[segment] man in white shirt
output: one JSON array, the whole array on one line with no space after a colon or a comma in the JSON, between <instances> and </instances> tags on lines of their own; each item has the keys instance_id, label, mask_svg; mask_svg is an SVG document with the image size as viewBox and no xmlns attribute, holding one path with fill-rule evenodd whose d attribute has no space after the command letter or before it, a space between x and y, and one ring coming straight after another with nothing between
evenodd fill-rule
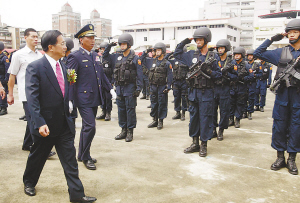
<instances>
[{"instance_id":1,"label":"man in white shirt","mask_svg":"<svg viewBox=\"0 0 300 203\"><path fill-rule=\"evenodd\" d=\"M33 142L29 127L30 123L30 114L29 114L27 101L25 93L25 74L28 64L42 57L42 55L36 48L38 41L38 35L35 29L31 28L27 28L24 33L24 37L26 42L26 46L14 53L8 72L10 75L8 84L9 90L7 97L8 104L12 105L14 102L13 90L16 78L18 83L18 90L19 100L22 101L27 121L27 123L22 150L30 151L31 145L32 147ZM50 155L54 155L53 151Z\"/></svg>"}]
</instances>

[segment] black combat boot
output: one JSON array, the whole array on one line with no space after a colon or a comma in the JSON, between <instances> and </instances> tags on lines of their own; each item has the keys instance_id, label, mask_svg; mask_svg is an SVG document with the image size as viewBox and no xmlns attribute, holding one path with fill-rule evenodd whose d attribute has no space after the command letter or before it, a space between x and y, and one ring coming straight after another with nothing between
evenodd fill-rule
<instances>
[{"instance_id":1,"label":"black combat boot","mask_svg":"<svg viewBox=\"0 0 300 203\"><path fill-rule=\"evenodd\" d=\"M181 117L180 120L183 121L185 120L185 111L182 111Z\"/></svg>"},{"instance_id":2,"label":"black combat boot","mask_svg":"<svg viewBox=\"0 0 300 203\"><path fill-rule=\"evenodd\" d=\"M271 165L271 170L278 170L286 166L284 154L284 151L277 151L277 158L275 162Z\"/></svg>"},{"instance_id":3,"label":"black combat boot","mask_svg":"<svg viewBox=\"0 0 300 203\"><path fill-rule=\"evenodd\" d=\"M244 112L242 116L242 118L248 118L247 113L248 112Z\"/></svg>"},{"instance_id":4,"label":"black combat boot","mask_svg":"<svg viewBox=\"0 0 300 203\"><path fill-rule=\"evenodd\" d=\"M149 100L149 95L147 95L146 98L146 100Z\"/></svg>"},{"instance_id":5,"label":"black combat boot","mask_svg":"<svg viewBox=\"0 0 300 203\"><path fill-rule=\"evenodd\" d=\"M264 112L264 107L260 107L260 112Z\"/></svg>"},{"instance_id":6,"label":"black combat boot","mask_svg":"<svg viewBox=\"0 0 300 203\"><path fill-rule=\"evenodd\" d=\"M229 119L229 126L233 126L234 124L234 116L230 116Z\"/></svg>"},{"instance_id":7,"label":"black combat boot","mask_svg":"<svg viewBox=\"0 0 300 203\"><path fill-rule=\"evenodd\" d=\"M127 129L126 128L122 128L122 130L120 134L115 137L115 140L118 140L125 139L127 135Z\"/></svg>"},{"instance_id":8,"label":"black combat boot","mask_svg":"<svg viewBox=\"0 0 300 203\"><path fill-rule=\"evenodd\" d=\"M127 135L125 141L127 142L131 142L133 139L133 129L128 129L127 131Z\"/></svg>"},{"instance_id":9,"label":"black combat boot","mask_svg":"<svg viewBox=\"0 0 300 203\"><path fill-rule=\"evenodd\" d=\"M7 114L7 108L6 107L2 107L2 108L0 112L0 116L3 115Z\"/></svg>"},{"instance_id":10,"label":"black combat boot","mask_svg":"<svg viewBox=\"0 0 300 203\"><path fill-rule=\"evenodd\" d=\"M159 119L157 127L158 130L161 130L163 127L163 119Z\"/></svg>"},{"instance_id":11,"label":"black combat boot","mask_svg":"<svg viewBox=\"0 0 300 203\"><path fill-rule=\"evenodd\" d=\"M206 157L207 155L207 141L202 141L200 147L199 156L202 157Z\"/></svg>"},{"instance_id":12,"label":"black combat boot","mask_svg":"<svg viewBox=\"0 0 300 203\"><path fill-rule=\"evenodd\" d=\"M106 113L106 111L104 110L102 110L102 114L100 116L96 117L96 120L105 119Z\"/></svg>"},{"instance_id":13,"label":"black combat boot","mask_svg":"<svg viewBox=\"0 0 300 203\"><path fill-rule=\"evenodd\" d=\"M252 113L249 112L248 115L248 120L252 120Z\"/></svg>"},{"instance_id":14,"label":"black combat boot","mask_svg":"<svg viewBox=\"0 0 300 203\"><path fill-rule=\"evenodd\" d=\"M105 121L110 121L111 119L111 112L107 112L105 117Z\"/></svg>"},{"instance_id":15,"label":"black combat boot","mask_svg":"<svg viewBox=\"0 0 300 203\"><path fill-rule=\"evenodd\" d=\"M180 111L176 111L176 112L175 116L172 117L173 121L175 119L180 119L181 118L181 114Z\"/></svg>"},{"instance_id":16,"label":"black combat boot","mask_svg":"<svg viewBox=\"0 0 300 203\"><path fill-rule=\"evenodd\" d=\"M295 152L291 153L289 153L289 156L287 160L287 164L286 167L288 168L288 172L291 174L296 175L298 175L298 170L295 162L296 156L297 153Z\"/></svg>"},{"instance_id":17,"label":"black combat boot","mask_svg":"<svg viewBox=\"0 0 300 203\"><path fill-rule=\"evenodd\" d=\"M151 108L151 103L148 107L147 105L147 108Z\"/></svg>"},{"instance_id":18,"label":"black combat boot","mask_svg":"<svg viewBox=\"0 0 300 203\"><path fill-rule=\"evenodd\" d=\"M255 106L254 109L254 111L259 111L259 109L260 111L259 106Z\"/></svg>"},{"instance_id":19,"label":"black combat boot","mask_svg":"<svg viewBox=\"0 0 300 203\"><path fill-rule=\"evenodd\" d=\"M224 129L219 129L218 136L217 134L217 139L218 141L222 141L223 139L223 135Z\"/></svg>"},{"instance_id":20,"label":"black combat boot","mask_svg":"<svg viewBox=\"0 0 300 203\"><path fill-rule=\"evenodd\" d=\"M157 127L158 125L158 119L155 117L153 117L153 121L148 125L148 129L149 128Z\"/></svg>"},{"instance_id":21,"label":"black combat boot","mask_svg":"<svg viewBox=\"0 0 300 203\"><path fill-rule=\"evenodd\" d=\"M190 147L186 148L184 151L184 153L188 153L199 152L200 148L199 143L199 137L193 137L193 142Z\"/></svg>"},{"instance_id":22,"label":"black combat boot","mask_svg":"<svg viewBox=\"0 0 300 203\"><path fill-rule=\"evenodd\" d=\"M213 133L213 137L211 138L216 138L217 136L216 126L215 128L214 126Z\"/></svg>"},{"instance_id":23,"label":"black combat boot","mask_svg":"<svg viewBox=\"0 0 300 203\"><path fill-rule=\"evenodd\" d=\"M235 121L235 128L240 128L240 119L236 118Z\"/></svg>"},{"instance_id":24,"label":"black combat boot","mask_svg":"<svg viewBox=\"0 0 300 203\"><path fill-rule=\"evenodd\" d=\"M144 93L142 97L139 98L142 99L146 99L146 95Z\"/></svg>"}]
</instances>

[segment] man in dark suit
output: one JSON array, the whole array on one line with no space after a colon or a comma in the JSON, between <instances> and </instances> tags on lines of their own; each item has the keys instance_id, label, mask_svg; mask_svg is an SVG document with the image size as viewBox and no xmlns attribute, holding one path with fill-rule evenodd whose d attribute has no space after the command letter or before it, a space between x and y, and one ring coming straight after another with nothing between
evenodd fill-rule
<instances>
[{"instance_id":1,"label":"man in dark suit","mask_svg":"<svg viewBox=\"0 0 300 203\"><path fill-rule=\"evenodd\" d=\"M104 91L113 93L115 94L109 81L105 75L103 70L103 66L99 56L96 52L92 51L95 43L95 36L94 27L91 23L83 27L74 37L78 38L80 43L80 47L78 51L73 52L68 56L67 65L68 69L74 69L77 74L77 81L70 86L70 100L77 107L82 118L82 127L80 135L79 149L78 154L78 160L83 162L87 169L92 170L96 170L95 163L98 161L90 156L90 150L91 144L96 132L95 123L95 119L97 112L98 106L104 103Z\"/></svg>"},{"instance_id":2,"label":"man in dark suit","mask_svg":"<svg viewBox=\"0 0 300 203\"><path fill-rule=\"evenodd\" d=\"M25 195L33 196L36 194L35 187L52 147L55 146L58 155L64 171L68 186L68 189L71 202L94 202L97 198L85 196L83 186L78 176L78 165L76 159L76 151L74 145L75 127L70 116L69 100L68 95L69 88L67 79L65 66L58 60L65 55L66 48L66 44L60 32L56 30L49 30L42 36L41 43L45 56L29 64L26 70L25 81L25 91L28 103L28 107L31 115L31 130L33 137L34 144L28 157L27 163L23 178Z\"/></svg>"}]
</instances>

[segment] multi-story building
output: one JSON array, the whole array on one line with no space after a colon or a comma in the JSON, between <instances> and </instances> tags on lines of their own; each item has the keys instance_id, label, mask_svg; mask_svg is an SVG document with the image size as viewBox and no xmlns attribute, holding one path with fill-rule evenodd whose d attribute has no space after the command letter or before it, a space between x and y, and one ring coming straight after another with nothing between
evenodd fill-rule
<instances>
[{"instance_id":1,"label":"multi-story building","mask_svg":"<svg viewBox=\"0 0 300 203\"><path fill-rule=\"evenodd\" d=\"M241 34L240 45L248 49L252 48L254 43L253 36L254 28L257 27L258 20L258 16L262 15L267 14L292 10L296 8L296 0L210 0L205 2L204 8L201 8L199 12L199 19L229 18L230 17L239 17L241 20L241 28L242 26Z\"/></svg>"},{"instance_id":2,"label":"multi-story building","mask_svg":"<svg viewBox=\"0 0 300 203\"><path fill-rule=\"evenodd\" d=\"M156 23L144 23L126 26L118 28L124 33L128 33L132 35L134 40L134 46L133 48L137 51L142 51L150 47L154 46L155 43L160 42L164 42L169 50L174 50L179 42L186 38L191 38L195 30L201 27L207 27L211 29L212 35L212 40L209 45L212 46L216 45L217 41L221 39L228 39L233 47L240 45L240 34L241 28L239 27L240 23L239 18L224 18L222 19L201 20L181 21L168 22Z\"/></svg>"},{"instance_id":3,"label":"multi-story building","mask_svg":"<svg viewBox=\"0 0 300 203\"><path fill-rule=\"evenodd\" d=\"M112 37L112 20L103 18L100 18L100 16L99 12L95 9L91 12L90 19L83 19L82 22L83 25L89 24L93 24L94 26L97 37L103 39Z\"/></svg>"},{"instance_id":4,"label":"multi-story building","mask_svg":"<svg viewBox=\"0 0 300 203\"><path fill-rule=\"evenodd\" d=\"M73 12L73 10L69 3L66 3L66 4L62 6L61 10L62 11L57 14L52 14L52 29L54 29L58 30L64 34L65 35L73 35L77 33L80 30L81 26L81 14L79 13Z\"/></svg>"},{"instance_id":5,"label":"multi-story building","mask_svg":"<svg viewBox=\"0 0 300 203\"><path fill-rule=\"evenodd\" d=\"M20 45L20 29L18 28L7 26L5 27L0 27L0 42L1 40L4 44L6 49L18 49Z\"/></svg>"}]
</instances>

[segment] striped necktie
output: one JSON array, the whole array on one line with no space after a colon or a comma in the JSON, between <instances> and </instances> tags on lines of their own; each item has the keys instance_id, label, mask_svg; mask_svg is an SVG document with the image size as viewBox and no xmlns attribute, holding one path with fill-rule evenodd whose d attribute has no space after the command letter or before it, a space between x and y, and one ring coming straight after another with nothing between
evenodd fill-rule
<instances>
[{"instance_id":1,"label":"striped necktie","mask_svg":"<svg viewBox=\"0 0 300 203\"><path fill-rule=\"evenodd\" d=\"M63 75L62 74L61 69L58 62L57 61L56 68L56 74L59 85L63 95L64 97L65 92L65 88Z\"/></svg>"}]
</instances>

